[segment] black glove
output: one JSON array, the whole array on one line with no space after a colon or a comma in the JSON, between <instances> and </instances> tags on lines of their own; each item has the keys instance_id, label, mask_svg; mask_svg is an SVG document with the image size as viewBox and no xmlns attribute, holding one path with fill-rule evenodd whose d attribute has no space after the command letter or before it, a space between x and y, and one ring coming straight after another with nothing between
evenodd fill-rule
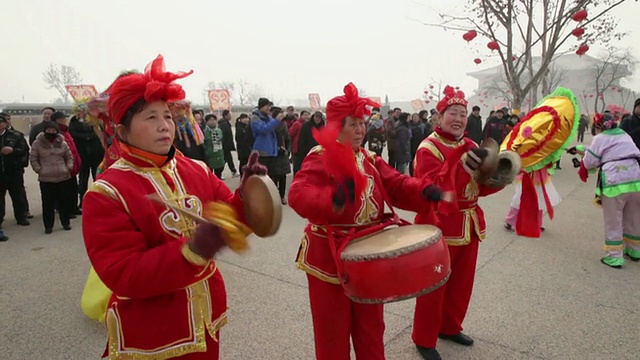
<instances>
[{"instance_id":1,"label":"black glove","mask_svg":"<svg viewBox=\"0 0 640 360\"><path fill-rule=\"evenodd\" d=\"M215 225L207 223L202 223L197 226L194 234L188 243L191 250L205 259L210 259L226 245L219 228Z\"/></svg>"},{"instance_id":2,"label":"black glove","mask_svg":"<svg viewBox=\"0 0 640 360\"><path fill-rule=\"evenodd\" d=\"M572 161L574 169L575 168L580 168L581 164L581 163L577 158L573 158Z\"/></svg>"},{"instance_id":3,"label":"black glove","mask_svg":"<svg viewBox=\"0 0 640 360\"><path fill-rule=\"evenodd\" d=\"M465 164L467 167L473 171L477 170L488 156L489 153L486 149L478 147L470 150L467 154L468 155Z\"/></svg>"},{"instance_id":4,"label":"black glove","mask_svg":"<svg viewBox=\"0 0 640 360\"><path fill-rule=\"evenodd\" d=\"M347 202L351 203L355 203L355 183L353 179L346 179L346 180L338 184L333 194L332 200L334 205L339 208L343 207Z\"/></svg>"},{"instance_id":5,"label":"black glove","mask_svg":"<svg viewBox=\"0 0 640 360\"><path fill-rule=\"evenodd\" d=\"M432 184L424 188L422 194L423 198L427 199L433 202L437 202L441 201L443 196L443 192L441 188L439 186L435 185Z\"/></svg>"},{"instance_id":6,"label":"black glove","mask_svg":"<svg viewBox=\"0 0 640 360\"><path fill-rule=\"evenodd\" d=\"M577 153L577 149L575 146L570 148L567 150L567 154L568 153L572 155L576 155Z\"/></svg>"}]
</instances>

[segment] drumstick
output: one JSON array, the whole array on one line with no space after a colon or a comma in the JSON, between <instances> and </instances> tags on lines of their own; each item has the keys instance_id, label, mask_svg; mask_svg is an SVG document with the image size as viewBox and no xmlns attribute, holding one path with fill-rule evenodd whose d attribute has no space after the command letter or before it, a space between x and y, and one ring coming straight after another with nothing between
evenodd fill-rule
<instances>
[{"instance_id":1,"label":"drumstick","mask_svg":"<svg viewBox=\"0 0 640 360\"><path fill-rule=\"evenodd\" d=\"M190 218L201 223L211 223L210 221L199 215L195 213L172 204L168 203L157 194L149 194L145 197L150 200L166 206L177 212Z\"/></svg>"},{"instance_id":2,"label":"drumstick","mask_svg":"<svg viewBox=\"0 0 640 360\"><path fill-rule=\"evenodd\" d=\"M455 192L451 191L447 192L444 192L442 195L442 201L447 202L453 202L455 198Z\"/></svg>"}]
</instances>

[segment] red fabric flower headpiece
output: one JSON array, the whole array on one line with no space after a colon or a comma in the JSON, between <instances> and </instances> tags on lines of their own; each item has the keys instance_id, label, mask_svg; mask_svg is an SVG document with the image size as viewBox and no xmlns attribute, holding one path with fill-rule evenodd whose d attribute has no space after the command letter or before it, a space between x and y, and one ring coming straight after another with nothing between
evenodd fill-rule
<instances>
[{"instance_id":1,"label":"red fabric flower headpiece","mask_svg":"<svg viewBox=\"0 0 640 360\"><path fill-rule=\"evenodd\" d=\"M340 125L344 119L349 116L356 118L362 118L366 115L371 115L371 108L380 107L381 105L374 101L368 98L363 98L359 97L358 88L351 82L344 87L344 95L335 97L328 102L326 109L327 122L328 124L336 122Z\"/></svg>"},{"instance_id":2,"label":"red fabric flower headpiece","mask_svg":"<svg viewBox=\"0 0 640 360\"><path fill-rule=\"evenodd\" d=\"M437 103L436 110L442 115L448 107L452 105L463 105L467 108L468 102L465 98L465 94L461 90L457 90L447 84L443 92L444 97Z\"/></svg>"},{"instance_id":3,"label":"red fabric flower headpiece","mask_svg":"<svg viewBox=\"0 0 640 360\"><path fill-rule=\"evenodd\" d=\"M594 117L594 125L595 125L599 126L606 130L610 129L612 128L615 123L616 125L615 119L612 115L608 114L597 113Z\"/></svg>"},{"instance_id":4,"label":"red fabric flower headpiece","mask_svg":"<svg viewBox=\"0 0 640 360\"><path fill-rule=\"evenodd\" d=\"M110 86L109 90L108 111L115 124L119 124L130 107L139 100L142 99L149 103L161 100L167 102L172 101L183 100L186 95L181 85L174 83L175 80L187 77L193 73L193 70L186 72L171 73L165 70L164 59L162 55L158 55L156 59L145 68L144 74L136 73L131 73L120 77Z\"/></svg>"}]
</instances>

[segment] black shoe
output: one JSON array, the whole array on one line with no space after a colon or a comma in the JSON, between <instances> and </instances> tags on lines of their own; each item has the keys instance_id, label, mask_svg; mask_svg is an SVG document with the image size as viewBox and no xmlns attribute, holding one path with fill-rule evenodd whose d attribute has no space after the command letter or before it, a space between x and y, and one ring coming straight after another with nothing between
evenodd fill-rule
<instances>
[{"instance_id":1,"label":"black shoe","mask_svg":"<svg viewBox=\"0 0 640 360\"><path fill-rule=\"evenodd\" d=\"M474 341L472 338L462 332L456 335L449 335L439 334L439 338L445 340L449 340L461 345L468 346L469 346L473 345Z\"/></svg>"},{"instance_id":2,"label":"black shoe","mask_svg":"<svg viewBox=\"0 0 640 360\"><path fill-rule=\"evenodd\" d=\"M5 242L9 240L9 237L8 237L4 235L0 237L0 242Z\"/></svg>"},{"instance_id":3,"label":"black shoe","mask_svg":"<svg viewBox=\"0 0 640 360\"><path fill-rule=\"evenodd\" d=\"M53 231L54 230L50 228L46 228L45 230L45 234L51 234Z\"/></svg>"},{"instance_id":4,"label":"black shoe","mask_svg":"<svg viewBox=\"0 0 640 360\"><path fill-rule=\"evenodd\" d=\"M68 217L71 219L75 219L78 217L74 214L72 214Z\"/></svg>"},{"instance_id":5,"label":"black shoe","mask_svg":"<svg viewBox=\"0 0 640 360\"><path fill-rule=\"evenodd\" d=\"M505 222L504 224L504 228L509 231L513 231L513 228L511 224Z\"/></svg>"},{"instance_id":6,"label":"black shoe","mask_svg":"<svg viewBox=\"0 0 640 360\"><path fill-rule=\"evenodd\" d=\"M29 212L27 212L25 217L27 218L25 219L32 219L35 217Z\"/></svg>"},{"instance_id":7,"label":"black shoe","mask_svg":"<svg viewBox=\"0 0 640 360\"><path fill-rule=\"evenodd\" d=\"M540 227L541 232L544 232L545 230L545 228L544 227Z\"/></svg>"},{"instance_id":8,"label":"black shoe","mask_svg":"<svg viewBox=\"0 0 640 360\"><path fill-rule=\"evenodd\" d=\"M71 225L63 225L63 229L67 231L72 230L72 229Z\"/></svg>"},{"instance_id":9,"label":"black shoe","mask_svg":"<svg viewBox=\"0 0 640 360\"><path fill-rule=\"evenodd\" d=\"M72 214L75 215L80 216L78 215L82 215L82 211L78 208L74 210L73 210Z\"/></svg>"},{"instance_id":10,"label":"black shoe","mask_svg":"<svg viewBox=\"0 0 640 360\"><path fill-rule=\"evenodd\" d=\"M21 220L17 221L17 224L23 226L29 226L30 224L30 222L28 220L24 219L25 220Z\"/></svg>"},{"instance_id":11,"label":"black shoe","mask_svg":"<svg viewBox=\"0 0 640 360\"><path fill-rule=\"evenodd\" d=\"M421 356L423 360L442 360L442 359L438 352L435 348L427 348L420 346L416 345L417 349Z\"/></svg>"}]
</instances>

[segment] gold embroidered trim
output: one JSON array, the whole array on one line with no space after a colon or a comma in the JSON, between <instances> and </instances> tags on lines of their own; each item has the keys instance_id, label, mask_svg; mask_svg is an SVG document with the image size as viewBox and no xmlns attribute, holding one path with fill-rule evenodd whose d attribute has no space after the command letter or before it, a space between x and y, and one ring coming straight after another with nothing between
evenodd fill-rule
<instances>
[{"instance_id":1,"label":"gold embroidered trim","mask_svg":"<svg viewBox=\"0 0 640 360\"><path fill-rule=\"evenodd\" d=\"M108 308L106 321L108 333L109 360L163 360L178 357L197 352L207 352L205 330L217 342L217 332L228 322L226 310L216 319L212 321L212 306L208 281L204 279L185 289L187 291L188 305L189 337L154 349L148 349L127 348L120 324L120 317L117 310L117 301L110 310Z\"/></svg>"},{"instance_id":2,"label":"gold embroidered trim","mask_svg":"<svg viewBox=\"0 0 640 360\"><path fill-rule=\"evenodd\" d=\"M305 272L310 275L315 277L322 281L327 282L334 284L341 284L337 276L333 276L311 265L306 261L306 257L309 245L308 235L304 234L300 245L300 250L298 256L296 260L297 268Z\"/></svg>"},{"instance_id":3,"label":"gold embroidered trim","mask_svg":"<svg viewBox=\"0 0 640 360\"><path fill-rule=\"evenodd\" d=\"M431 132L433 133L427 138L433 138L437 140L443 144L445 146L450 148L454 148L464 144L465 142L464 137L457 141L453 141L445 138L441 136L435 132Z\"/></svg>"},{"instance_id":4,"label":"gold embroidered trim","mask_svg":"<svg viewBox=\"0 0 640 360\"><path fill-rule=\"evenodd\" d=\"M422 149L426 149L430 151L440 162L444 162L445 160L444 156L443 155L436 146L437 145L433 144L428 138L421 142L418 148L418 150ZM414 164L415 165L418 163Z\"/></svg>"},{"instance_id":5,"label":"gold embroidered trim","mask_svg":"<svg viewBox=\"0 0 640 360\"><path fill-rule=\"evenodd\" d=\"M210 260L204 258L192 251L187 243L186 243L181 247L181 252L185 259L190 263L196 266L200 266L204 267L208 265L210 261Z\"/></svg>"},{"instance_id":6,"label":"gold embroidered trim","mask_svg":"<svg viewBox=\"0 0 640 360\"><path fill-rule=\"evenodd\" d=\"M127 213L130 215L131 213L127 204L124 198L116 188L111 184L104 180L96 180L90 187L88 191L97 193L102 194L115 200L121 203Z\"/></svg>"},{"instance_id":7,"label":"gold embroidered trim","mask_svg":"<svg viewBox=\"0 0 640 360\"><path fill-rule=\"evenodd\" d=\"M444 236L445 241L448 245L455 246L461 246L468 245L471 241L471 223L473 223L473 228L475 233L478 237L480 241L484 240L486 236L486 231L482 231L480 227L480 223L478 215L475 209L466 209L468 210L463 210L464 214L463 223L463 230L461 238L456 238Z\"/></svg>"}]
</instances>

